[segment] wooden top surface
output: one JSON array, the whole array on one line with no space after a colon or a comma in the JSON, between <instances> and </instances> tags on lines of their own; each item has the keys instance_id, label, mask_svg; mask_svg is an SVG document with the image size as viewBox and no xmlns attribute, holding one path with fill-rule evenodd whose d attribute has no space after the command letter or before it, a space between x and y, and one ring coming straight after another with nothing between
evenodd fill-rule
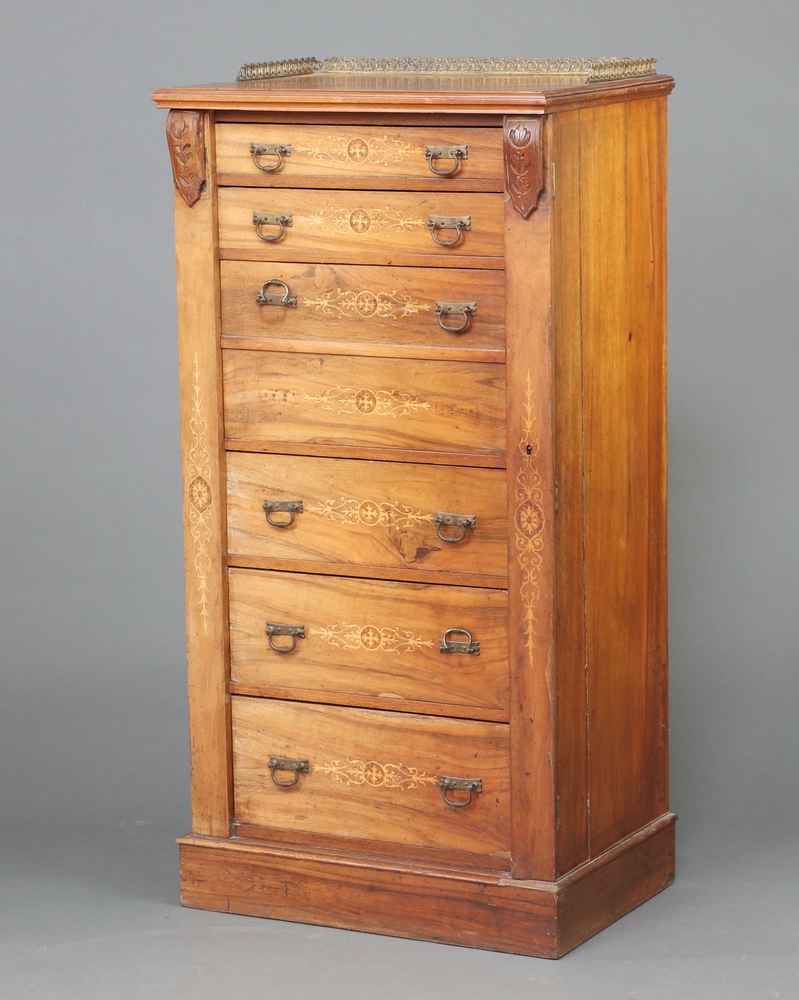
<instances>
[{"instance_id":1,"label":"wooden top surface","mask_svg":"<svg viewBox=\"0 0 799 1000\"><path fill-rule=\"evenodd\" d=\"M542 112L671 93L674 85L673 77L653 74L616 79L593 79L591 73L458 72L332 71L323 68L314 72L185 87L173 87L157 90L152 96L159 107L191 109L313 112L326 111L354 112L379 109L383 111L506 114ZM256 64L242 68L242 74L257 72L259 67L276 64Z\"/></svg>"}]
</instances>

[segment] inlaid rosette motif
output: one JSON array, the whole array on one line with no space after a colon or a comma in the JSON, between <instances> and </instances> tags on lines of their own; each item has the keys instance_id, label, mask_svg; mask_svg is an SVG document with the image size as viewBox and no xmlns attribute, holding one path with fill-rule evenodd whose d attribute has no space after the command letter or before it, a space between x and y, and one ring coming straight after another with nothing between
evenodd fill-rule
<instances>
[{"instance_id":1,"label":"inlaid rosette motif","mask_svg":"<svg viewBox=\"0 0 799 1000\"><path fill-rule=\"evenodd\" d=\"M400 210L391 210L387 208L370 210L358 209L352 210L331 208L318 210L309 217L310 228L335 233L353 233L360 235L371 232L377 235L403 232L414 229L426 229L426 220L414 217Z\"/></svg>"},{"instance_id":2,"label":"inlaid rosette motif","mask_svg":"<svg viewBox=\"0 0 799 1000\"><path fill-rule=\"evenodd\" d=\"M374 761L368 761L346 758L346 763L339 759L316 764L313 769L314 773L329 776L335 781L350 785L368 785L375 788L382 787L401 790L412 789L428 784L438 784L437 776L429 776L419 769L405 764L384 764Z\"/></svg>"},{"instance_id":3,"label":"inlaid rosette motif","mask_svg":"<svg viewBox=\"0 0 799 1000\"><path fill-rule=\"evenodd\" d=\"M343 414L354 414L388 416L394 418L430 409L430 403L419 399L407 393L391 389L379 390L348 388L339 386L325 390L317 395L303 394L304 400L310 402L326 411Z\"/></svg>"},{"instance_id":4,"label":"inlaid rosette motif","mask_svg":"<svg viewBox=\"0 0 799 1000\"><path fill-rule=\"evenodd\" d=\"M543 511L543 484L538 468L540 446L536 434L531 375L528 371L527 376L521 438L519 445L521 459L516 479L515 499L516 503L516 520L514 540L518 564L521 570L521 594L524 613L526 644L528 651L532 656L536 623L536 613L541 591L540 577L544 545L543 530L545 522Z\"/></svg>"},{"instance_id":5,"label":"inlaid rosette motif","mask_svg":"<svg viewBox=\"0 0 799 1000\"><path fill-rule=\"evenodd\" d=\"M317 139L309 142L307 146L295 147L296 153L305 155L313 161L384 165L397 164L413 158L412 144L385 135L380 136L327 139Z\"/></svg>"},{"instance_id":6,"label":"inlaid rosette motif","mask_svg":"<svg viewBox=\"0 0 799 1000\"><path fill-rule=\"evenodd\" d=\"M395 291L376 293L367 289L355 291L338 289L324 293L315 298L304 297L301 305L312 309L320 315L337 318L369 318L376 316L381 319L392 318L403 318L415 315L423 311L430 311L432 307L431 303L418 300L407 294Z\"/></svg>"},{"instance_id":7,"label":"inlaid rosette motif","mask_svg":"<svg viewBox=\"0 0 799 1000\"><path fill-rule=\"evenodd\" d=\"M382 502L376 501L341 498L305 503L305 510L341 524L360 524L371 527L375 526L399 528L409 528L428 523L433 524L434 513L424 513L407 504L387 501Z\"/></svg>"},{"instance_id":8,"label":"inlaid rosette motif","mask_svg":"<svg viewBox=\"0 0 799 1000\"><path fill-rule=\"evenodd\" d=\"M213 495L209 481L211 477L210 456L206 441L207 423L203 410L198 357L195 352L191 396L191 413L189 423L190 443L187 457L186 478L187 482L186 493L189 530L194 544L194 557L193 561L198 587L198 603L206 634L210 618L209 579L212 564L210 550Z\"/></svg>"},{"instance_id":9,"label":"inlaid rosette motif","mask_svg":"<svg viewBox=\"0 0 799 1000\"><path fill-rule=\"evenodd\" d=\"M406 629L342 623L308 629L308 635L320 638L336 648L355 650L362 649L373 652L385 652L400 653L417 651L423 648L433 648L434 644L433 639L425 639Z\"/></svg>"}]
</instances>

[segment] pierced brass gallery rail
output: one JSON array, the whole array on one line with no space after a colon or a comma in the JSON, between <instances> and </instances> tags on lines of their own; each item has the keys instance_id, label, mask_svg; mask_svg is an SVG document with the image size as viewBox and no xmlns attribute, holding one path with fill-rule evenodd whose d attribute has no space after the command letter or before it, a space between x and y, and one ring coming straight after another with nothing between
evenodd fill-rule
<instances>
[{"instance_id":1,"label":"pierced brass gallery rail","mask_svg":"<svg viewBox=\"0 0 799 1000\"><path fill-rule=\"evenodd\" d=\"M236 76L239 82L285 77L311 75L317 73L432 75L452 74L463 75L504 75L585 77L584 83L654 75L656 58L484 58L462 57L412 57L368 58L333 57L320 61L312 56L298 59L245 64Z\"/></svg>"}]
</instances>

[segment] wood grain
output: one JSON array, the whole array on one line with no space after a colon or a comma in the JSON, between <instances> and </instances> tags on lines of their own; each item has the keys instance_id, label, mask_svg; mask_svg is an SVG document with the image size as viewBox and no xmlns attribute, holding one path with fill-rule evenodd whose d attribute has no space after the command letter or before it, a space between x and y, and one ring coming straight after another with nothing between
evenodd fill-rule
<instances>
[{"instance_id":1,"label":"wood grain","mask_svg":"<svg viewBox=\"0 0 799 1000\"><path fill-rule=\"evenodd\" d=\"M227 350L223 352L225 422L226 437L242 442L254 441L311 444L332 449L340 447L487 454L501 457L504 452L505 383L503 366L456 362L424 361Z\"/></svg>"},{"instance_id":2,"label":"wood grain","mask_svg":"<svg viewBox=\"0 0 799 1000\"><path fill-rule=\"evenodd\" d=\"M674 87L673 77L663 75L588 84L576 78L495 76L477 79L473 75L458 83L446 75L410 78L384 77L382 86L375 87L374 77L330 74L248 83L224 83L160 89L151 96L161 108L202 108L212 110L250 110L269 109L305 113L329 112L332 104L339 114L374 112L387 119L394 113L512 115L572 110L577 107L596 106L668 95Z\"/></svg>"},{"instance_id":3,"label":"wood grain","mask_svg":"<svg viewBox=\"0 0 799 1000\"><path fill-rule=\"evenodd\" d=\"M415 568L406 569L394 567L355 565L294 558L268 557L250 554L244 555L228 554L227 561L229 567L251 568L363 579L392 580L400 582L440 584L444 583L449 586L475 587L493 589L507 589L507 575L496 576L476 573L448 572L443 580L438 571Z\"/></svg>"},{"instance_id":4,"label":"wood grain","mask_svg":"<svg viewBox=\"0 0 799 1000\"><path fill-rule=\"evenodd\" d=\"M665 203L663 197L664 129L658 101L581 111L580 129L583 314L583 350L585 371L585 462L586 579L589 712L591 852L597 854L662 811L666 785L666 654L663 631L665 515L663 340L665 327Z\"/></svg>"},{"instance_id":5,"label":"wood grain","mask_svg":"<svg viewBox=\"0 0 799 1000\"><path fill-rule=\"evenodd\" d=\"M231 682L269 688L277 698L284 687L306 695L305 700L324 701L329 693L351 698L369 697L385 701L405 700L407 711L415 711L411 701L430 702L432 707L449 704L507 710L507 594L501 590L437 586L231 569L230 580ZM265 629L266 621L303 624L306 635L289 655L271 649ZM466 628L480 644L479 654L441 653L439 646L444 633L452 627Z\"/></svg>"},{"instance_id":6,"label":"wood grain","mask_svg":"<svg viewBox=\"0 0 799 1000\"><path fill-rule=\"evenodd\" d=\"M373 253L390 253L390 262L398 262L406 255L430 255L443 260L455 260L470 256L500 257L503 253L502 197L498 194L425 192L320 191L292 189L221 188L219 192L219 243L222 248L256 250L268 259L281 259L279 254L289 252L297 260L303 260L309 254L322 253L325 261L357 260ZM429 216L452 217L471 216L471 229L463 233L456 246L445 247L434 242L428 223ZM279 241L272 243L258 238L252 219L254 213L289 213L294 221ZM454 230L441 231L437 235L440 240L454 240ZM277 234L278 228L270 226L262 230L267 235Z\"/></svg>"},{"instance_id":7,"label":"wood grain","mask_svg":"<svg viewBox=\"0 0 799 1000\"><path fill-rule=\"evenodd\" d=\"M510 118L506 120L504 128L504 158L506 191L514 207L523 218L527 218L537 205L544 183L543 140L542 132L543 122L539 116L528 118Z\"/></svg>"},{"instance_id":8,"label":"wood grain","mask_svg":"<svg viewBox=\"0 0 799 1000\"><path fill-rule=\"evenodd\" d=\"M556 555L554 583L557 690L555 735L557 787L556 875L569 871L589 858L588 817L588 768L587 685L585 626L585 553L583 487L583 367L581 317L580 202L579 110L551 116L552 171L557 180L551 207L552 245L552 314L554 473L557 493L557 513L554 526Z\"/></svg>"},{"instance_id":9,"label":"wood grain","mask_svg":"<svg viewBox=\"0 0 799 1000\"><path fill-rule=\"evenodd\" d=\"M218 248L219 260L255 261L260 262L297 262L329 264L333 262L381 266L394 265L398 268L405 267L444 268L451 269L454 265L461 269L490 270L504 270L504 259L498 256L458 256L456 266L450 258L439 253L434 243L429 253L405 253L398 255L388 247L381 251L366 251L356 248L351 250L340 244L334 253L327 250L304 250L300 256L290 247L279 242L270 244L263 243L264 250L260 246L248 247Z\"/></svg>"},{"instance_id":10,"label":"wood grain","mask_svg":"<svg viewBox=\"0 0 799 1000\"><path fill-rule=\"evenodd\" d=\"M552 463L550 319L551 285L550 260L550 224L548 199L543 197L539 208L528 219L521 216L510 198L506 203L506 317L508 401L507 430L509 561L509 613L511 706L513 871L516 878L553 878L555 825L554 746L554 711L557 696L553 646L554 492Z\"/></svg>"},{"instance_id":11,"label":"wood grain","mask_svg":"<svg viewBox=\"0 0 799 1000\"><path fill-rule=\"evenodd\" d=\"M572 874L556 882L517 881L492 873L442 867L362 855L314 851L247 841L193 837L181 839L181 900L184 905L351 929L545 958L558 958L671 883L674 875L674 815L668 813Z\"/></svg>"},{"instance_id":12,"label":"wood grain","mask_svg":"<svg viewBox=\"0 0 799 1000\"><path fill-rule=\"evenodd\" d=\"M416 181L431 188L470 189L474 180L493 181L496 190L501 190L502 167L501 134L500 129L480 128L421 128L412 126L374 127L369 126L278 124L218 124L216 128L218 183L222 185L275 187L279 186L352 187L367 179L381 189L408 188L408 181ZM425 155L426 146L455 146L468 145L468 159L461 160L457 171L448 178L438 177L432 170ZM252 144L291 144L291 153L277 170L268 172L256 167L250 148ZM443 159L432 164L439 170L449 169L454 161ZM263 156L259 161L266 166L277 164L277 157Z\"/></svg>"},{"instance_id":13,"label":"wood grain","mask_svg":"<svg viewBox=\"0 0 799 1000\"><path fill-rule=\"evenodd\" d=\"M334 457L364 460L417 463L484 468L505 469L505 455L493 455L489 453L427 451L395 448L355 447L336 445ZM227 439L224 446L230 451L264 452L268 453L316 457L331 457L330 445L323 444L270 441Z\"/></svg>"},{"instance_id":14,"label":"wood grain","mask_svg":"<svg viewBox=\"0 0 799 1000\"><path fill-rule=\"evenodd\" d=\"M232 700L235 810L237 821L305 833L318 833L488 854L508 850L508 748L507 725L459 720L233 696ZM483 793L475 794L468 806L459 809L445 804L438 781L442 775L482 779ZM309 770L290 789L276 785L267 764L270 756L309 760Z\"/></svg>"},{"instance_id":15,"label":"wood grain","mask_svg":"<svg viewBox=\"0 0 799 1000\"><path fill-rule=\"evenodd\" d=\"M507 534L504 472L491 470L306 458L228 453L228 537L230 554L289 560L313 560L329 564L421 570L505 577L507 572ZM477 527L456 544L441 541L432 517L436 511L477 515ZM289 529L268 525L262 505L265 500L303 500L304 510Z\"/></svg>"},{"instance_id":16,"label":"wood grain","mask_svg":"<svg viewBox=\"0 0 799 1000\"><path fill-rule=\"evenodd\" d=\"M474 351L495 351L491 360L504 360L504 275L496 271L465 272L460 270L417 268L223 261L221 265L222 335L255 341L266 349L329 352L334 343L345 353L362 355L366 346L385 356L424 357L430 348L442 359L456 351L458 359L471 361ZM435 302L477 303L477 311L463 333L452 333L440 328ZM259 304L256 300L265 281L283 281L297 300L296 308ZM442 317L451 326L458 325L459 316ZM265 291L283 295L280 286L271 286Z\"/></svg>"},{"instance_id":17,"label":"wood grain","mask_svg":"<svg viewBox=\"0 0 799 1000\"><path fill-rule=\"evenodd\" d=\"M220 413L222 408L221 363L219 347L219 306L214 247L216 201L214 188L202 192L192 208L178 188L175 192L175 212L179 353L184 496L184 533L189 703L192 773L191 783L192 829L198 833L221 836L228 834L232 806L227 691L227 576L224 565L226 502Z\"/></svg>"},{"instance_id":18,"label":"wood grain","mask_svg":"<svg viewBox=\"0 0 799 1000\"><path fill-rule=\"evenodd\" d=\"M192 207L198 200L206 182L205 114L200 112L184 111L171 111L167 117L166 133L175 186L188 206Z\"/></svg>"}]
</instances>

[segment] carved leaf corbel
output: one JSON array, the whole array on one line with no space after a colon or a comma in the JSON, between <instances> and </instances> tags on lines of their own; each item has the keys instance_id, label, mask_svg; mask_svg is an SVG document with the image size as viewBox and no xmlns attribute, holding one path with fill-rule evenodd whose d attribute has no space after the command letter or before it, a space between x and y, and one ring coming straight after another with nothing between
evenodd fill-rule
<instances>
[{"instance_id":1,"label":"carved leaf corbel","mask_svg":"<svg viewBox=\"0 0 799 1000\"><path fill-rule=\"evenodd\" d=\"M205 184L205 158L203 116L199 111L169 111L167 119L166 133L175 185L189 207L196 203Z\"/></svg>"},{"instance_id":2,"label":"carved leaf corbel","mask_svg":"<svg viewBox=\"0 0 799 1000\"><path fill-rule=\"evenodd\" d=\"M510 119L506 121L504 131L504 142L506 189L515 208L523 218L527 218L536 207L544 184L544 172L541 116L533 119Z\"/></svg>"}]
</instances>

